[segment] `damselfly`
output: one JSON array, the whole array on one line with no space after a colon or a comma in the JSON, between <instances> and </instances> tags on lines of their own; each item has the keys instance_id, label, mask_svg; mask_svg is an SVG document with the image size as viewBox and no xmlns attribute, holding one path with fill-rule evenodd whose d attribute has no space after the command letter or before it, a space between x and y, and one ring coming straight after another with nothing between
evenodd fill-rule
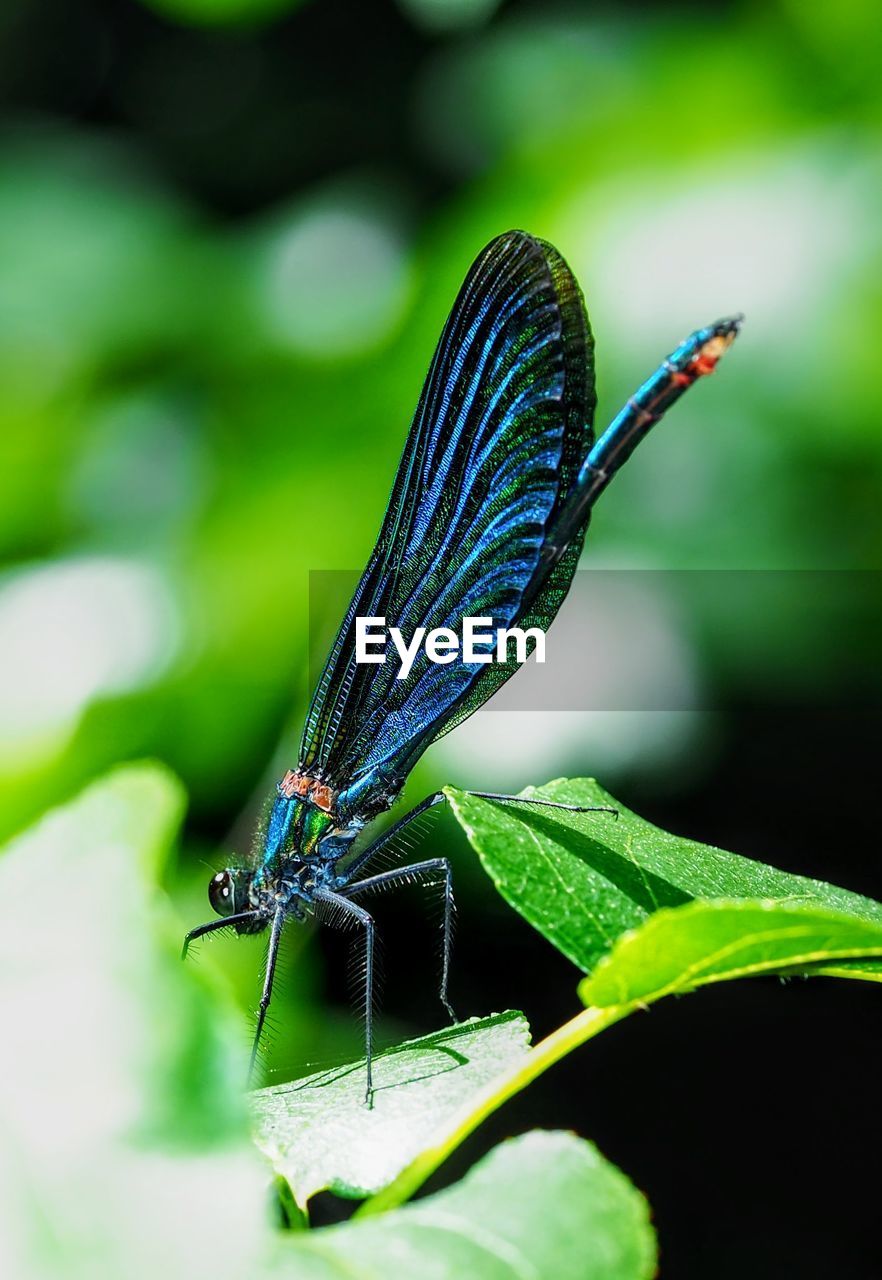
<instances>
[{"instance_id":1,"label":"damselfly","mask_svg":"<svg viewBox=\"0 0 882 1280\"><path fill-rule=\"evenodd\" d=\"M518 667L522 654L500 661L434 661L420 651L403 679L393 664L356 662L357 620L381 617L404 636L439 627L461 636L464 617L491 620L493 628L548 628L570 587L594 503L642 438L689 386L712 369L738 333L740 317L723 320L693 333L660 365L595 441L593 341L580 289L566 263L551 245L516 230L493 240L472 265L444 328L408 435L379 537L335 639L308 712L297 766L280 780L258 842L254 865L227 868L211 879L208 900L220 919L191 930L183 944L230 925L241 935L269 931L267 961L251 1059L252 1074L270 1002L281 935L287 922L312 916L348 921L364 930L367 1098L372 1092L374 921L360 900L375 890L422 879L443 883L445 905L440 999L452 1019L448 988L454 904L449 860L439 857L365 875L374 858L415 818L446 799L440 791L427 797L363 848L357 839L371 822L394 804L418 758L432 742L477 710ZM545 800L474 792L500 802L583 810Z\"/></svg>"}]
</instances>

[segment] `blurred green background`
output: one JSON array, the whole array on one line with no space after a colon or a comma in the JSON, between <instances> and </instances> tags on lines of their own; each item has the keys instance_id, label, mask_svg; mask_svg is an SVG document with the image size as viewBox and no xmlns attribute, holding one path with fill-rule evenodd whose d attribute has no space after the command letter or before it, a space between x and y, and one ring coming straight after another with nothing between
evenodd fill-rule
<instances>
[{"instance_id":1,"label":"blurred green background","mask_svg":"<svg viewBox=\"0 0 882 1280\"><path fill-rule=\"evenodd\" d=\"M595 774L632 806L678 830L869 892L880 889L873 815L843 844L837 824L852 791L876 785L878 741L878 578L882 533L878 342L882 324L882 36L875 7L860 0L668 6L480 0L311 0L6 0L0 15L0 552L0 835L12 832L118 760L153 755L167 761L186 783L192 807L173 892L186 925L207 919L207 869L246 849L263 790L294 760L308 686L310 571L359 568L368 554L433 345L469 261L492 235L519 225L556 243L581 279L596 335L601 425L683 334L723 313L747 312L744 334L717 376L687 399L617 481L593 522L585 565L718 571L719 589L697 591L673 611L649 591L640 617L661 628L698 690L690 714L484 712L429 753L407 793L415 800L442 782L513 789L558 774ZM522 1003L541 1032L571 1005L572 977L506 913L444 818L426 838L454 853L462 918L458 1001L467 1013ZM342 942L302 934L291 944L270 1065L279 1074L358 1051L358 1030L346 1011ZM407 894L382 908L389 977L387 1036L435 1025L430 931ZM261 944L220 941L212 951L248 1008L256 999ZM729 570L788 571L755 608L726 609ZM606 1147L632 1174L640 1153ZM793 595L813 604L807 632ZM335 620L312 617L320 636Z\"/></svg>"}]
</instances>

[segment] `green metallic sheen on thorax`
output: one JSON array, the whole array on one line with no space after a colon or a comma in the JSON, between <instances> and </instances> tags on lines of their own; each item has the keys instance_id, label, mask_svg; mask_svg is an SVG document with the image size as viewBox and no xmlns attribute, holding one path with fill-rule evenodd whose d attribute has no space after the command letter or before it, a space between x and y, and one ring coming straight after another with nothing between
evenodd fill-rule
<instances>
[{"instance_id":1,"label":"green metallic sheen on thorax","mask_svg":"<svg viewBox=\"0 0 882 1280\"><path fill-rule=\"evenodd\" d=\"M261 853L259 874L262 878L277 867L282 859L289 858L308 859L316 855L319 842L334 827L334 820L332 816L312 803L307 797L277 795L269 814Z\"/></svg>"},{"instance_id":2,"label":"green metallic sheen on thorax","mask_svg":"<svg viewBox=\"0 0 882 1280\"><path fill-rule=\"evenodd\" d=\"M302 819L299 852L304 856L309 857L314 853L317 843L334 826L334 821L330 815L306 801L300 805Z\"/></svg>"}]
</instances>

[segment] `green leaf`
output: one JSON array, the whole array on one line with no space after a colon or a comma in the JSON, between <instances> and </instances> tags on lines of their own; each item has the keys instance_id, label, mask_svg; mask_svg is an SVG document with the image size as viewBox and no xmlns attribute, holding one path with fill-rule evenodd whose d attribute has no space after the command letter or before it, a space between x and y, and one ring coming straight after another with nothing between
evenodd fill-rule
<instances>
[{"instance_id":1,"label":"green leaf","mask_svg":"<svg viewBox=\"0 0 882 1280\"><path fill-rule=\"evenodd\" d=\"M585 814L485 801L448 787L446 792L457 817L491 878L507 901L560 950L586 972L592 971L624 935L656 915L695 901L722 899L776 900L778 910L808 908L849 918L855 927L852 947L845 944L841 933L830 956L861 955L874 934L873 926L882 931L882 905L830 884L783 872L744 857L664 832L626 809L591 779L560 780L524 793L578 805L613 805L620 815ZM853 971L853 976L870 976L879 968L872 959ZM823 956L806 966L816 973ZM681 917L697 926L698 915ZM780 965L786 964L782 947Z\"/></svg>"},{"instance_id":2,"label":"green leaf","mask_svg":"<svg viewBox=\"0 0 882 1280\"><path fill-rule=\"evenodd\" d=\"M667 994L687 991L701 984L760 973L844 976L876 980L882 979L882 905L837 887L785 873L741 857L662 832L627 811L591 780L559 781L528 793L579 805L614 805L620 815L571 813L481 800L448 787L448 796L484 866L508 901L565 954L593 974L582 981L579 992L587 1008L539 1043L438 1128L431 1142L392 1182L358 1210L359 1215L378 1214L406 1201L486 1118L556 1062L637 1009Z\"/></svg>"},{"instance_id":3,"label":"green leaf","mask_svg":"<svg viewBox=\"0 0 882 1280\"><path fill-rule=\"evenodd\" d=\"M669 994L685 992L707 983L770 972L808 972L820 965L833 974L838 958L882 956L882 924L808 905L793 906L774 900L697 901L679 908L659 911L633 932L622 937L609 956L600 962L594 974L583 980L578 991L586 1005L600 1007L650 1002ZM859 976L858 969L848 976Z\"/></svg>"},{"instance_id":4,"label":"green leaf","mask_svg":"<svg viewBox=\"0 0 882 1280\"><path fill-rule=\"evenodd\" d=\"M553 1277L557 1280L645 1280L655 1274L655 1246L646 1203L621 1172L604 1160L592 1145L569 1134L535 1132L499 1145L456 1186L379 1217L292 1237L290 1251L283 1255L290 1264L295 1259L297 1280L378 1280L458 1280L462 1277L501 1280Z\"/></svg>"},{"instance_id":5,"label":"green leaf","mask_svg":"<svg viewBox=\"0 0 882 1280\"><path fill-rule=\"evenodd\" d=\"M232 1280L251 1273L264 1245L265 1175L248 1141L242 1094L246 1059L232 1047L241 1037L231 1006L204 970L180 962L180 935L156 878L183 811L183 794L175 778L157 766L117 769L8 845L0 857L0 897L7 908L0 936L0 1023L3 1027L0 1070L0 1216L9 1212L10 1222L0 1222L0 1270L6 1275L185 1279L194 1271Z\"/></svg>"},{"instance_id":6,"label":"green leaf","mask_svg":"<svg viewBox=\"0 0 882 1280\"><path fill-rule=\"evenodd\" d=\"M530 1039L529 1027L522 1014L511 1012L462 1023L387 1050L375 1057L373 1106L365 1106L365 1081L363 1060L284 1085L267 1088L252 1095L256 1142L289 1185L301 1209L315 1192L328 1189L342 1196L358 1198L375 1193L390 1182L416 1156L438 1128L489 1081L526 1055Z\"/></svg>"}]
</instances>

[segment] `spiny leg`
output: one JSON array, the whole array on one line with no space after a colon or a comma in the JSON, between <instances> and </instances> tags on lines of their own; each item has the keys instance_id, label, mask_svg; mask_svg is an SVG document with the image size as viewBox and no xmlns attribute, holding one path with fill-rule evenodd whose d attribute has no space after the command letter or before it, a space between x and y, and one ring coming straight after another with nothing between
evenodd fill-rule
<instances>
[{"instance_id":1,"label":"spiny leg","mask_svg":"<svg viewBox=\"0 0 882 1280\"><path fill-rule=\"evenodd\" d=\"M317 889L315 893L316 900L338 908L358 921L365 928L365 1035L366 1085L365 1104L370 1106L372 1101L373 1001L374 956L374 945L375 927L373 919L367 911L341 894L324 889Z\"/></svg>"},{"instance_id":2,"label":"spiny leg","mask_svg":"<svg viewBox=\"0 0 882 1280\"><path fill-rule=\"evenodd\" d=\"M432 793L398 820L358 855L345 869L346 878L351 878L404 829L415 819L433 807L445 802L448 798L443 791ZM469 791L464 794L478 798L500 802L524 804L578 813L591 812L606 812L617 818L618 810L609 806L582 806L535 797L527 797L479 791Z\"/></svg>"},{"instance_id":3,"label":"spiny leg","mask_svg":"<svg viewBox=\"0 0 882 1280\"><path fill-rule=\"evenodd\" d=\"M234 914L224 918L206 923L191 930L185 936L182 948L182 960L186 958L190 944L199 938L217 931L254 918L255 912L247 911Z\"/></svg>"},{"instance_id":4,"label":"spiny leg","mask_svg":"<svg viewBox=\"0 0 882 1280\"><path fill-rule=\"evenodd\" d=\"M448 994L449 973L455 913L455 906L452 888L452 870L448 858L438 857L399 868L389 870L350 885L339 891L348 897L359 893L427 877L434 872L442 872L444 876L444 909L442 971L440 989L440 999L454 1024L458 1019L449 1001Z\"/></svg>"},{"instance_id":5,"label":"spiny leg","mask_svg":"<svg viewBox=\"0 0 882 1280\"><path fill-rule=\"evenodd\" d=\"M553 801L542 798L470 790L465 793L470 796L494 801L526 804L541 807L551 808L577 813L598 812L607 813L618 819L618 810L611 806L585 806Z\"/></svg>"},{"instance_id":6,"label":"spiny leg","mask_svg":"<svg viewBox=\"0 0 882 1280\"><path fill-rule=\"evenodd\" d=\"M248 1078L249 1087L252 1079L267 1012L271 999L279 946L286 913L284 907L278 907L273 918L268 950L266 969L263 990L260 1002L256 1028L249 1065Z\"/></svg>"}]
</instances>

